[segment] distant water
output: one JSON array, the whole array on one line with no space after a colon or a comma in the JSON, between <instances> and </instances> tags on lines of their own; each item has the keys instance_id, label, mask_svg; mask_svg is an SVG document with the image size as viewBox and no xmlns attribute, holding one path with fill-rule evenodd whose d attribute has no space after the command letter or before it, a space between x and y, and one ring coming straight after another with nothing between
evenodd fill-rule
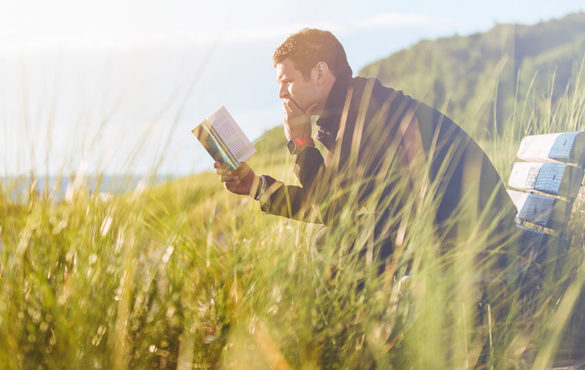
<instances>
[{"instance_id":1,"label":"distant water","mask_svg":"<svg viewBox=\"0 0 585 370\"><path fill-rule=\"evenodd\" d=\"M104 176L100 177L88 176L81 179L76 179L73 177L61 177L55 176L32 178L29 176L7 177L0 177L0 188L5 196L7 195L12 202L19 203L26 202L29 197L30 192L33 191L38 194L49 194L52 199L61 200L65 199L68 190L77 187L85 188L90 193L98 192L104 194L119 195L154 186L176 179L175 175L150 177L141 175L116 175L114 176Z\"/></svg>"}]
</instances>

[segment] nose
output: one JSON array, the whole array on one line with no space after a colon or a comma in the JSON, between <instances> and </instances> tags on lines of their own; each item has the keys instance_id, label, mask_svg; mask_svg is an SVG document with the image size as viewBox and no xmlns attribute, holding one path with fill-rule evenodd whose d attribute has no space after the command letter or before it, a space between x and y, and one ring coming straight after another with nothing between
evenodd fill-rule
<instances>
[{"instance_id":1,"label":"nose","mask_svg":"<svg viewBox=\"0 0 585 370\"><path fill-rule=\"evenodd\" d=\"M279 98L283 99L284 98L288 95L288 92L286 88L285 84L281 84L280 87L279 94Z\"/></svg>"}]
</instances>

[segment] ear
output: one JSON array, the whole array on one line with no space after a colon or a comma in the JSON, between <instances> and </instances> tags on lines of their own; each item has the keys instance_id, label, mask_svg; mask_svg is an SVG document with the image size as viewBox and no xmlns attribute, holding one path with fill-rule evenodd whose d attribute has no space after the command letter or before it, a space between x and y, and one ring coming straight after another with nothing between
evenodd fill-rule
<instances>
[{"instance_id":1,"label":"ear","mask_svg":"<svg viewBox=\"0 0 585 370\"><path fill-rule=\"evenodd\" d=\"M329 72L330 74L329 68L326 62L320 61L322 62L317 63L313 69L312 72L314 75L315 80L320 84L324 82L328 74Z\"/></svg>"}]
</instances>

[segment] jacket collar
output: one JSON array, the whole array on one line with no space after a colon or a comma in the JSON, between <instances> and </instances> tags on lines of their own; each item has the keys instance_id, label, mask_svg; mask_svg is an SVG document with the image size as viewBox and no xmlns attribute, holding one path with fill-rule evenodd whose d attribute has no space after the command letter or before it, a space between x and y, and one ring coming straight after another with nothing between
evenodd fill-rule
<instances>
[{"instance_id":1,"label":"jacket collar","mask_svg":"<svg viewBox=\"0 0 585 370\"><path fill-rule=\"evenodd\" d=\"M347 92L352 80L350 76L349 78L337 79L332 87L322 112L316 122L318 129L316 139L323 143L329 151L333 147L339 126L341 117L345 102Z\"/></svg>"}]
</instances>

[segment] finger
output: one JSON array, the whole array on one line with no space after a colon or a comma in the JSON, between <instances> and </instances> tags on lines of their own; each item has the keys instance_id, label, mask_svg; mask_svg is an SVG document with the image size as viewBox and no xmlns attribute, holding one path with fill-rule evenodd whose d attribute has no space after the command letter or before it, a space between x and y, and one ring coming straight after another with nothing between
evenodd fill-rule
<instances>
[{"instance_id":1,"label":"finger","mask_svg":"<svg viewBox=\"0 0 585 370\"><path fill-rule=\"evenodd\" d=\"M250 166L247 166L246 162L240 162L240 165L236 168L235 172L244 171L250 168L248 167Z\"/></svg>"},{"instance_id":2,"label":"finger","mask_svg":"<svg viewBox=\"0 0 585 370\"><path fill-rule=\"evenodd\" d=\"M237 176L233 175L224 175L220 176L220 181L225 183L228 182L235 182L235 181L239 182L240 180L241 179Z\"/></svg>"},{"instance_id":3,"label":"finger","mask_svg":"<svg viewBox=\"0 0 585 370\"><path fill-rule=\"evenodd\" d=\"M214 165L215 168L228 169L230 169L230 166L227 164L223 162L215 162Z\"/></svg>"},{"instance_id":4,"label":"finger","mask_svg":"<svg viewBox=\"0 0 585 370\"><path fill-rule=\"evenodd\" d=\"M285 104L286 106L290 112L303 112L303 110L301 106L293 99L291 98L289 98L285 100Z\"/></svg>"},{"instance_id":5,"label":"finger","mask_svg":"<svg viewBox=\"0 0 585 370\"><path fill-rule=\"evenodd\" d=\"M228 182L224 183L225 188L233 192L237 192L238 188L240 184L239 182Z\"/></svg>"},{"instance_id":6,"label":"finger","mask_svg":"<svg viewBox=\"0 0 585 370\"><path fill-rule=\"evenodd\" d=\"M292 108L288 105L286 101L284 101L283 104L284 111L285 115L291 114L292 112Z\"/></svg>"},{"instance_id":7,"label":"finger","mask_svg":"<svg viewBox=\"0 0 585 370\"><path fill-rule=\"evenodd\" d=\"M240 184L240 181L238 180L231 180L233 181L228 181L224 182L224 186L232 188Z\"/></svg>"},{"instance_id":8,"label":"finger","mask_svg":"<svg viewBox=\"0 0 585 370\"><path fill-rule=\"evenodd\" d=\"M214 165L214 166L216 173L220 174L221 173L226 173L226 171L231 171L231 166L230 168L227 164L219 162L215 162Z\"/></svg>"},{"instance_id":9,"label":"finger","mask_svg":"<svg viewBox=\"0 0 585 370\"><path fill-rule=\"evenodd\" d=\"M235 172L230 168L225 166L219 167L221 168L216 169L216 172L221 175L231 175Z\"/></svg>"},{"instance_id":10,"label":"finger","mask_svg":"<svg viewBox=\"0 0 585 370\"><path fill-rule=\"evenodd\" d=\"M240 178L244 178L250 172L250 168L246 166L240 166L234 171L234 175L238 176Z\"/></svg>"}]
</instances>

